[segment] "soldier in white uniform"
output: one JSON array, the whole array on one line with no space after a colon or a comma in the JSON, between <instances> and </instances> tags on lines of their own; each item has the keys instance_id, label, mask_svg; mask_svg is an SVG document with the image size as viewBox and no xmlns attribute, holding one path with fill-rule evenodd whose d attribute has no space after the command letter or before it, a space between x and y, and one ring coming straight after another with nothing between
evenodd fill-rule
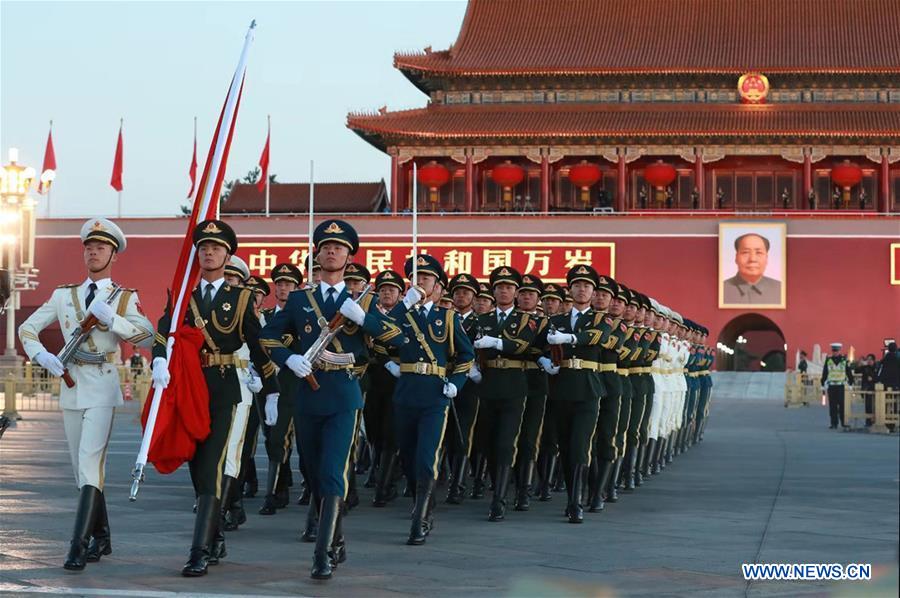
<instances>
[{"instance_id":1,"label":"soldier in white uniform","mask_svg":"<svg viewBox=\"0 0 900 598\"><path fill-rule=\"evenodd\" d=\"M153 326L140 310L137 291L125 288L111 304L106 302L114 287L111 278L112 265L126 248L126 239L119 227L107 219L97 218L86 222L80 231L88 277L84 282L59 287L17 330L28 357L55 376L63 376L66 369L75 383L72 388L61 382L59 402L63 411L64 427L80 497L73 536L64 568L76 571L83 570L86 562L94 562L111 553L110 532L103 489L106 451L113 424L114 408L123 404L119 375L114 360L120 341L147 348L153 341ZM57 356L46 350L39 338L39 333L56 320L66 340L89 314L95 315L98 323L71 362L64 365Z\"/></svg>"}]
</instances>

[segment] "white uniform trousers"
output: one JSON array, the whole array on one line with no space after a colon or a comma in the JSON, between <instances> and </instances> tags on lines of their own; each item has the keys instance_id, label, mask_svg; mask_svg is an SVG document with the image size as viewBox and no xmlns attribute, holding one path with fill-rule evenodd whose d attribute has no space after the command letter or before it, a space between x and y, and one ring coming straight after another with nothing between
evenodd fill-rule
<instances>
[{"instance_id":1,"label":"white uniform trousers","mask_svg":"<svg viewBox=\"0 0 900 598\"><path fill-rule=\"evenodd\" d=\"M250 410L253 405L253 396L244 381L250 377L247 369L241 368L237 370L241 391L241 402L237 405L229 434L226 455L224 474L237 479L240 474L242 452Z\"/></svg>"},{"instance_id":2,"label":"white uniform trousers","mask_svg":"<svg viewBox=\"0 0 900 598\"><path fill-rule=\"evenodd\" d=\"M115 407L110 406L81 409L63 409L64 429L70 452L76 484L79 489L85 485L90 485L102 491L105 477L105 461L113 424Z\"/></svg>"},{"instance_id":3,"label":"white uniform trousers","mask_svg":"<svg viewBox=\"0 0 900 598\"><path fill-rule=\"evenodd\" d=\"M663 419L665 396L666 395L664 383L661 375L653 374L654 388L653 401L649 418L648 429L648 438L655 439L659 438Z\"/></svg>"}]
</instances>

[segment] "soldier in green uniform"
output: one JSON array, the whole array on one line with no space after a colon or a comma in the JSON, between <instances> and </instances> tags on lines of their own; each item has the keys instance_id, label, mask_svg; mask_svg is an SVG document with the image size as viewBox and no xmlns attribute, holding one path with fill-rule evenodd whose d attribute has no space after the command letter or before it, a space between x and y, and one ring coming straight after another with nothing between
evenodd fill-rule
<instances>
[{"instance_id":1,"label":"soldier in green uniform","mask_svg":"<svg viewBox=\"0 0 900 598\"><path fill-rule=\"evenodd\" d=\"M640 429L646 410L646 398L643 363L644 354L649 345L649 338L644 338L648 330L644 326L646 312L643 302L643 295L630 288L629 302L625 311L625 321L631 329L629 343L633 348L623 361L623 366L627 367L627 381L622 385L630 387L630 410L625 439L625 449L620 478L620 486L629 491L635 490L635 471L641 446Z\"/></svg>"},{"instance_id":2,"label":"soldier in green uniform","mask_svg":"<svg viewBox=\"0 0 900 598\"><path fill-rule=\"evenodd\" d=\"M539 441L539 451L537 459L537 470L538 482L536 493L539 501L548 501L552 499L552 481L559 451L556 429L552 412L554 402L549 400L545 402L544 418ZM561 313L565 296L565 289L555 283L546 283L541 297L541 301L544 308L544 316L550 318ZM548 378L548 395L552 394L549 390L549 386L554 384L554 378Z\"/></svg>"},{"instance_id":3,"label":"soldier in green uniform","mask_svg":"<svg viewBox=\"0 0 900 598\"><path fill-rule=\"evenodd\" d=\"M842 343L834 342L830 345L832 353L825 361L823 368L821 379L822 386L827 388L827 393L829 406L830 424L829 429L835 429L840 422L841 428L846 427L844 417L844 399L845 385L853 385L853 373L847 358L841 354Z\"/></svg>"},{"instance_id":4,"label":"soldier in green uniform","mask_svg":"<svg viewBox=\"0 0 900 598\"><path fill-rule=\"evenodd\" d=\"M537 322L528 314L516 309L514 303L517 289L521 286L521 274L511 267L501 266L491 271L490 280L496 302L496 309L479 317L479 326L483 335L474 342L475 348L480 350L482 381L479 386L479 445L486 454L494 483L494 492L489 515L490 521L502 521L505 516L506 502L505 497L511 468L516 458L516 444L521 425L528 389L525 367L529 347L537 332Z\"/></svg>"},{"instance_id":5,"label":"soldier in green uniform","mask_svg":"<svg viewBox=\"0 0 900 598\"><path fill-rule=\"evenodd\" d=\"M703 433L708 417L709 403L712 385L712 381L710 371L714 360L715 354L712 348L706 345L709 332L705 326L700 326L700 341L704 349L704 359L702 364L702 368L698 373L698 377L700 389L698 410L697 415L697 423L694 436L694 443L700 443L703 439Z\"/></svg>"},{"instance_id":6,"label":"soldier in green uniform","mask_svg":"<svg viewBox=\"0 0 900 598\"><path fill-rule=\"evenodd\" d=\"M349 487L345 505L346 510L354 508L360 503L357 488L357 467L360 462L360 452L366 448L366 442L359 421L356 427L357 433L352 451L351 466L348 476ZM371 275L369 271L364 265L355 262L349 264L345 270L344 279L348 293L355 298L371 282ZM368 373L368 363L370 358L371 338L366 337L366 351L356 356L357 360L354 371L359 381L364 403L370 387L370 379ZM363 414L361 410L357 415L361 419ZM374 482L374 470L370 476ZM372 467L376 466L373 461Z\"/></svg>"},{"instance_id":7,"label":"soldier in green uniform","mask_svg":"<svg viewBox=\"0 0 900 598\"><path fill-rule=\"evenodd\" d=\"M548 373L539 365L538 360L543 357L542 342L532 343L528 351L531 360L526 361L527 397L517 447L515 479L516 487L516 496L514 507L516 511L528 511L530 506L530 495L535 461L538 455L545 418L545 407L548 390ZM532 274L525 274L522 278L522 285L517 292L517 305L519 310L532 315L532 321L537 323L535 338L540 339L547 334L548 318L538 314L537 309L544 290L544 284L540 278Z\"/></svg>"},{"instance_id":8,"label":"soldier in green uniform","mask_svg":"<svg viewBox=\"0 0 900 598\"><path fill-rule=\"evenodd\" d=\"M490 312L494 309L495 301L490 286L485 283L481 282L479 284L479 290L474 302L474 310L477 315L485 314Z\"/></svg>"},{"instance_id":9,"label":"soldier in green uniform","mask_svg":"<svg viewBox=\"0 0 900 598\"><path fill-rule=\"evenodd\" d=\"M552 360L542 361L542 367L555 378L551 387L550 401L552 405L553 424L556 428L568 497L565 514L570 523L583 523L583 487L586 470L590 466L592 441L598 424L601 397L605 394L602 379L599 374L601 352L613 329L612 322L601 312L595 311L591 305L592 297L598 287L600 276L590 265L576 265L567 272L567 282L573 302L572 311L550 317L550 331L546 338L548 344L559 348L552 352Z\"/></svg>"},{"instance_id":10,"label":"soldier in green uniform","mask_svg":"<svg viewBox=\"0 0 900 598\"><path fill-rule=\"evenodd\" d=\"M473 472L473 487L470 497L477 499L483 498L485 493L485 480L487 472L487 458L479 443L482 434L480 430L480 420L476 417L475 439L470 460ZM483 282L479 282L479 290L474 303L474 310L477 316L490 313L494 310L495 300L490 286ZM481 325L476 323L476 337L477 335L477 328ZM477 359L476 366L480 363L481 359Z\"/></svg>"},{"instance_id":11,"label":"soldier in green uniform","mask_svg":"<svg viewBox=\"0 0 900 598\"><path fill-rule=\"evenodd\" d=\"M601 343L598 372L603 383L592 457L590 466L589 487L589 510L594 513L604 509L603 495L610 479L614 479L613 472L616 462L621 455L621 448L617 441L622 392L622 377L617 374L618 353L625 339L627 328L618 315L614 315L612 304L615 297L620 296L618 285L614 279L605 275L598 275L598 283L592 299L593 310L603 313L603 326L610 331Z\"/></svg>"},{"instance_id":12,"label":"soldier in green uniform","mask_svg":"<svg viewBox=\"0 0 900 598\"><path fill-rule=\"evenodd\" d=\"M609 311L610 315L620 318L626 329L617 351L618 355L616 372L619 378L621 392L619 416L616 435L617 457L605 493L605 502L615 503L618 499L617 488L619 484L619 477L627 447L627 440L632 404L632 387L628 378L630 363L630 357L637 347L641 335L635 338L634 319L636 312L636 302L630 289L619 281L617 295L611 302Z\"/></svg>"},{"instance_id":13,"label":"soldier in green uniform","mask_svg":"<svg viewBox=\"0 0 900 598\"><path fill-rule=\"evenodd\" d=\"M659 332L653 328L655 316L650 298L640 293L641 307L637 319L643 322L644 330L640 345L641 349L638 361L630 371L630 378L634 387L642 395L643 407L643 414L639 423L637 440L638 448L634 462L628 461L629 467L625 481L625 488L630 490L637 486L642 486L644 465L650 446L649 430L651 413L653 408L654 384L652 373L652 364L659 354L660 346Z\"/></svg>"},{"instance_id":14,"label":"soldier in green uniform","mask_svg":"<svg viewBox=\"0 0 900 598\"><path fill-rule=\"evenodd\" d=\"M201 274L201 284L192 294L184 325L200 328L205 341L200 353L200 361L210 398L210 435L198 445L190 465L191 477L198 494L198 505L189 560L181 571L184 576L204 576L211 561L211 546L219 528L222 467L235 408L241 399L240 381L236 373L234 353L246 342L254 368L262 377L264 394L275 397L278 392L275 368L260 344L260 325L254 309L251 289L229 286L224 279L225 264L238 247L237 238L230 226L220 220L207 220L198 224L192 234ZM171 329L169 306L159 322L153 353L154 381L166 383L168 378L165 339Z\"/></svg>"},{"instance_id":15,"label":"soldier in green uniform","mask_svg":"<svg viewBox=\"0 0 900 598\"><path fill-rule=\"evenodd\" d=\"M457 419L458 426L450 424L444 441L445 451L448 456L451 468L451 475L448 486L448 494L446 500L447 504L460 504L465 494L467 464L471 454L479 405L477 385L481 380L482 376L477 364L473 364L468 374L469 380L452 400L454 404L453 416ZM463 330L472 343L477 338L478 328L478 317L473 308L476 296L480 289L479 283L475 277L465 272L453 277L449 282L449 288L453 301L453 306Z\"/></svg>"},{"instance_id":16,"label":"soldier in green uniform","mask_svg":"<svg viewBox=\"0 0 900 598\"><path fill-rule=\"evenodd\" d=\"M397 497L394 479L398 460L396 442L393 424L393 396L397 380L400 376L400 365L399 349L394 345L375 340L372 347L373 357L373 366L370 371L370 389L366 397L364 415L368 439L373 449L373 460L377 461L376 489L372 506L383 507ZM375 286L379 299L379 308L386 316L399 303L402 292L406 289L403 277L398 272L391 270L384 270L375 277Z\"/></svg>"},{"instance_id":17,"label":"soldier in green uniform","mask_svg":"<svg viewBox=\"0 0 900 598\"><path fill-rule=\"evenodd\" d=\"M258 512L262 515L274 515L278 509L286 507L289 500L288 479L290 472L289 458L293 429L294 395L297 383L296 376L282 368L278 373L278 379L282 391L277 400L265 401L263 412L266 426L265 445L268 461L268 471L265 501ZM303 280L302 274L297 266L287 262L276 264L272 271L271 275L275 290L276 306L262 312L266 322L283 309L291 292L299 288ZM289 347L297 341L293 336L286 336L281 341Z\"/></svg>"},{"instance_id":18,"label":"soldier in green uniform","mask_svg":"<svg viewBox=\"0 0 900 598\"><path fill-rule=\"evenodd\" d=\"M397 442L405 475L414 491L415 502L407 545L422 545L433 528L434 487L438 476L441 443L445 435L450 404L466 382L474 361L474 350L455 310L446 310L434 304L432 291L444 274L441 264L431 255L419 255L416 259L417 268L414 275L412 256L405 264L406 277L430 298L408 310L395 309L392 313L401 325L406 341L399 349L401 375L397 383L394 396L394 419Z\"/></svg>"}]
</instances>

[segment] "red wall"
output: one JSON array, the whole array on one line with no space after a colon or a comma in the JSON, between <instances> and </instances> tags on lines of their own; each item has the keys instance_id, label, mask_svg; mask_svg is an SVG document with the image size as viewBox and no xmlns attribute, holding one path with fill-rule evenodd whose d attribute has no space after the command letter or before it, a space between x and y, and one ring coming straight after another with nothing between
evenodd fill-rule
<instances>
[{"instance_id":1,"label":"red wall","mask_svg":"<svg viewBox=\"0 0 900 598\"><path fill-rule=\"evenodd\" d=\"M853 238L790 238L790 228L787 243L787 310L719 310L717 289L717 238L713 236L679 237L617 237L613 231L603 239L616 243L616 277L632 287L656 298L688 317L707 326L712 331L711 340L715 344L720 330L732 319L749 311L763 314L780 327L788 345L788 365L792 368L796 349L803 348L810 352L816 342L824 348L832 341L843 341L846 351L853 345L857 354L872 352L878 354L884 337L900 338L900 285L890 285L890 239L860 236ZM123 285L139 289L144 311L155 324L161 313L180 242L176 237L130 237L127 250L114 267L114 278ZM76 237L60 238L39 237L36 250L40 289L22 294L22 311L17 314L18 323L48 297L56 285L84 281L81 246ZM472 225L458 227L455 222L444 221L441 236L472 231ZM186 220L174 220L168 235L183 227ZM0 330L7 319L1 318ZM265 240L254 234L254 240Z\"/></svg>"}]
</instances>

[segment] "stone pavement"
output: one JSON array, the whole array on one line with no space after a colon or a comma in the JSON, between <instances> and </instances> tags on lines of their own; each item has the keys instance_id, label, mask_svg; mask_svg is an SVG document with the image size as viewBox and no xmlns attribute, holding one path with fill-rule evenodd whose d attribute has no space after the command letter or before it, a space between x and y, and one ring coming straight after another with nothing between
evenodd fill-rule
<instances>
[{"instance_id":1,"label":"stone pavement","mask_svg":"<svg viewBox=\"0 0 900 598\"><path fill-rule=\"evenodd\" d=\"M27 595L34 593L116 596L232 595L241 596L585 596L592 595L713 596L827 595L834 592L897 595L899 437L829 431L824 408L784 409L777 400L715 400L705 441L678 458L666 471L600 514L587 514L583 526L564 523L562 494L547 503L536 502L529 513L510 512L505 523L488 523L486 499L454 507L438 504L435 530L424 547L407 547L409 499L400 499L383 510L369 506L370 491L363 490L363 502L345 521L349 558L329 583L309 580L312 545L297 541L305 510L293 504L273 517L256 515L261 498L246 501L250 521L228 537L229 557L202 579L184 579L179 574L191 540L193 496L185 467L169 477L150 473L137 502L128 502L129 478L140 436L132 414L119 415L110 447L106 486L115 553L77 575L61 568L72 526L76 495L59 413L31 413L0 440L0 594ZM873 563L877 580L870 582L744 582L739 565L749 563ZM265 474L264 450L256 460Z\"/></svg>"}]
</instances>

